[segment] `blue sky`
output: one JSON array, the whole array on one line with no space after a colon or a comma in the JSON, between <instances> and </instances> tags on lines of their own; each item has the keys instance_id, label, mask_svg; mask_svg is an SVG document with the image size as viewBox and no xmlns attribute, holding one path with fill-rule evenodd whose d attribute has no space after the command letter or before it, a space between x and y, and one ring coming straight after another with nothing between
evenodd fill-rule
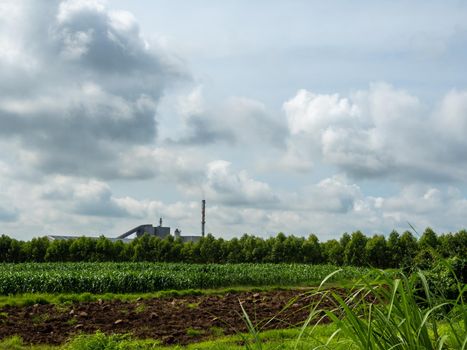
<instances>
[{"instance_id":1,"label":"blue sky","mask_svg":"<svg viewBox=\"0 0 467 350\"><path fill-rule=\"evenodd\" d=\"M99 1L89 0L50 1L45 5L26 0L1 2L0 15L0 232L25 239L44 234L118 234L137 224L154 222L162 215L167 224L188 234L199 233L200 199L205 197L208 203L207 230L219 236L232 237L247 232L265 236L281 231L298 235L314 232L323 240L359 229L368 234L409 229L408 221L422 231L428 225L441 232L465 228L467 157L467 76L464 69L467 56L467 4L462 1L253 1Z\"/></svg>"}]
</instances>

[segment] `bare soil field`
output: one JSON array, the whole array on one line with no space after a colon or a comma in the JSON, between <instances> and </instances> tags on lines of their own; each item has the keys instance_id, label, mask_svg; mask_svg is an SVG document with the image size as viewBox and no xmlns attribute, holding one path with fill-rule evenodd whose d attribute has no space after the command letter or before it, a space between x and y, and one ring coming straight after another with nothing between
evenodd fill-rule
<instances>
[{"instance_id":1,"label":"bare soil field","mask_svg":"<svg viewBox=\"0 0 467 350\"><path fill-rule=\"evenodd\" d=\"M62 344L75 335L82 333L94 333L99 330L107 334L118 333L131 333L134 337L144 339L158 339L165 344L186 344L220 336L248 331L245 322L242 318L240 303L243 305L253 323L263 330L268 329L287 328L304 322L309 314L309 306L317 297L300 290L228 293L221 295L209 295L145 299L126 301L116 300L53 305L49 304L22 307L8 306L0 308L0 340L17 334L30 344ZM282 311L292 299L292 304Z\"/></svg>"}]
</instances>

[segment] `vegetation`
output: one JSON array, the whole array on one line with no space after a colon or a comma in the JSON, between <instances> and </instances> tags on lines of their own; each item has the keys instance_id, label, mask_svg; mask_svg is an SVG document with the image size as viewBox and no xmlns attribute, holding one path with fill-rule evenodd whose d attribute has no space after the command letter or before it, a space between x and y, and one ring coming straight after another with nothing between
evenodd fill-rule
<instances>
[{"instance_id":1,"label":"vegetation","mask_svg":"<svg viewBox=\"0 0 467 350\"><path fill-rule=\"evenodd\" d=\"M167 346L161 345L157 340L138 340L126 335L107 335L99 332L91 335L82 335L72 339L69 343L62 346L49 346L43 345L29 346L24 344L20 338L16 337L0 341L0 350L98 350L205 350L209 349L214 350L240 350L245 349L244 341L247 335L223 336L222 335L214 340L191 344L185 347L179 346ZM328 338L337 329L333 326L325 325L327 326L317 326L314 330L313 334L304 334L296 347L296 340L299 334L299 329L272 330L261 333L262 349L266 350L273 349L312 349L324 343ZM349 350L348 346L339 344L332 342L336 346L331 348L337 350L343 349Z\"/></svg>"},{"instance_id":2,"label":"vegetation","mask_svg":"<svg viewBox=\"0 0 467 350\"><path fill-rule=\"evenodd\" d=\"M183 243L170 236L164 239L153 236L145 235L126 244L120 241L112 242L105 238L94 239L83 237L72 240L60 240L50 241L46 238L36 238L26 242L16 240L4 235L0 237L0 262L10 263L31 262L160 262L211 263L292 263L346 265L355 266L370 266L380 268L407 268L415 266L423 269L430 268L436 258L467 257L467 230L437 236L433 229L427 228L418 240L408 230L401 235L395 231L391 232L387 238L383 235L366 236L359 231L349 234L345 233L340 240L330 240L326 242L319 242L318 238L312 234L308 238L289 236L280 233L275 237L264 239L250 235L226 240L209 235L198 242Z\"/></svg>"},{"instance_id":3,"label":"vegetation","mask_svg":"<svg viewBox=\"0 0 467 350\"><path fill-rule=\"evenodd\" d=\"M310 305L310 315L302 327L296 339L296 345L301 341L303 336L311 332L327 317L337 329L317 348L334 349L340 346L351 349L370 350L385 350L389 349L404 350L467 349L467 305L464 299L467 292L467 285L458 279L451 266L444 261L440 263L449 273L456 282L457 296L453 299L445 297L442 291L430 287L425 274L420 271L407 276L400 271L390 272L374 270L355 284L344 299L330 289L312 292L320 297L316 305ZM248 314L244 310L244 318L250 331L250 340L246 348L262 349L261 334L250 321ZM319 308L325 301L335 303L335 308L331 310Z\"/></svg>"},{"instance_id":4,"label":"vegetation","mask_svg":"<svg viewBox=\"0 0 467 350\"><path fill-rule=\"evenodd\" d=\"M164 263L65 263L61 264L51 263L23 263L21 264L0 264L0 294L39 293L140 293L171 289L210 288L218 288L236 286L294 286L319 283L325 276L338 268L331 265L279 264L202 264ZM357 278L365 272L364 268L346 267L339 274L335 276L335 280L349 280Z\"/></svg>"},{"instance_id":5,"label":"vegetation","mask_svg":"<svg viewBox=\"0 0 467 350\"><path fill-rule=\"evenodd\" d=\"M394 231L387 237L380 235L367 237L359 231L344 235L339 239L320 243L315 235L302 238L280 234L267 240L245 234L242 238L229 240L217 239L210 235L196 243L183 243L170 237L162 239L146 235L126 244L119 242L113 243L102 237L96 240L85 237L70 241L49 241L45 238L37 238L25 243L5 236L0 236L0 295L0 304L28 305L52 302L81 301L115 298L115 294L101 293L140 293L135 295L123 294L117 297L125 298L145 297L142 293L169 290L156 295L184 293L205 293L200 289L242 286L293 286L338 281L354 281L346 297L321 287L310 292L318 294L320 302L309 306L310 316L301 328L263 332L244 314L250 333L218 338L214 341L191 345L188 349L361 349L369 350L396 349L467 349L467 306L464 301L467 294L467 231L439 235L427 228L418 240L408 231L401 235ZM137 340L128 335L107 335L98 332L92 335L81 335L60 346L39 345L30 347L16 337L0 341L0 349L61 350L92 349L100 350L129 349L168 349L154 340ZM200 330L191 329L186 333L195 336ZM388 270L369 269L368 266L383 268ZM325 317L331 324L321 324ZM9 317L1 314L0 321ZM17 293L33 293L21 296ZM194 304L188 307L201 307Z\"/></svg>"},{"instance_id":6,"label":"vegetation","mask_svg":"<svg viewBox=\"0 0 467 350\"><path fill-rule=\"evenodd\" d=\"M430 286L426 274L419 272L407 275L400 271L390 271L372 270L353 285L346 297L323 288L310 292L319 296L316 302L309 306L310 310L309 318L298 328L282 330L263 331L254 325L245 311L243 316L251 333L218 338L214 340L190 345L186 347L161 345L157 340L137 340L128 335L106 335L100 332L92 335L80 335L61 346L25 346L18 336L0 341L0 349L35 350L79 350L83 349L110 350L139 349L143 350L156 349L216 349L220 350L255 349L259 350L278 349L303 349L408 350L467 349L467 306L464 299L467 290L467 286L458 279L450 265L442 262L442 269L448 271L456 282L457 297L453 299L443 297L443 293ZM198 334L199 330L190 329L186 332L194 335ZM331 324L321 324L325 317L330 320ZM330 300L334 307L329 309ZM332 273L325 280L333 277ZM326 305L322 310L321 305Z\"/></svg>"}]
</instances>

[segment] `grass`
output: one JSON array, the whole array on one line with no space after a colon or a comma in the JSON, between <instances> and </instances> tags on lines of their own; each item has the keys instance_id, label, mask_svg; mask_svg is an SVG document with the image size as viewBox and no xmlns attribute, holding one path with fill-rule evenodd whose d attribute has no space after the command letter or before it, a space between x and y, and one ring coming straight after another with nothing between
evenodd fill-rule
<instances>
[{"instance_id":1,"label":"grass","mask_svg":"<svg viewBox=\"0 0 467 350\"><path fill-rule=\"evenodd\" d=\"M210 330L211 334L216 338L224 336L224 332L225 332L223 328L219 327L211 327Z\"/></svg>"},{"instance_id":2,"label":"grass","mask_svg":"<svg viewBox=\"0 0 467 350\"><path fill-rule=\"evenodd\" d=\"M199 303L187 303L186 306L189 309L197 309L199 307Z\"/></svg>"},{"instance_id":3,"label":"grass","mask_svg":"<svg viewBox=\"0 0 467 350\"><path fill-rule=\"evenodd\" d=\"M136 340L127 335L105 335L99 331L94 335L82 335L73 339L68 343L61 346L29 346L24 344L19 337L15 337L0 341L0 350L134 350L202 350L206 349L223 350L236 350L245 349L245 340L250 335L246 334L239 334L231 336L222 336L212 340L192 344L185 346L167 346L161 345L157 340ZM266 350L281 349L296 349L296 339L300 332L300 329L289 329L285 330L273 330L261 332L262 348ZM309 349L309 345L315 347L324 344L330 335L335 331L335 327L331 325L323 325L315 328L312 334L307 332L302 338L297 349ZM348 347L341 346L336 343L336 350L344 349L349 350ZM192 330L195 334L193 335L198 335L199 330Z\"/></svg>"},{"instance_id":4,"label":"grass","mask_svg":"<svg viewBox=\"0 0 467 350\"><path fill-rule=\"evenodd\" d=\"M248 314L243 309L243 314L249 333L217 338L215 340L193 344L186 347L174 346L166 347L153 340L136 340L127 335L105 335L99 332L93 335L81 335L61 347L27 347L16 337L0 342L0 349L27 350L116 350L137 349L141 350L170 349L185 349L189 350L202 349L231 350L238 349L257 350L294 349L397 350L430 350L467 349L467 306L463 298L467 293L467 285L457 280L455 275L457 293L455 299L448 299L430 285L425 274L419 271L410 275L397 271L371 270L369 274L356 281L344 297L330 289L325 288L327 281L332 279L334 273L325 278L319 287L309 292L318 296L316 304L310 305L309 317L301 328L295 329L264 331L252 322ZM186 334L199 335L200 330L188 329ZM326 325L322 324L325 316L331 323ZM320 307L325 301L327 308Z\"/></svg>"},{"instance_id":5,"label":"grass","mask_svg":"<svg viewBox=\"0 0 467 350\"><path fill-rule=\"evenodd\" d=\"M237 350L243 349L282 350L328 349L339 350L354 350L362 349L344 334L336 331L340 328L335 324L311 326L304 330L300 329L287 329L264 331L259 333L260 340L259 344L254 342L251 334L239 334L231 336L219 336L212 340L191 344L187 346L165 346L154 340L136 340L127 335L105 335L99 332L93 335L82 335L75 338L65 345L59 346L30 346L23 344L20 338L16 337L0 341L0 350L130 350L134 349L139 350ZM444 334L450 330L448 325L442 324L439 331Z\"/></svg>"},{"instance_id":6,"label":"grass","mask_svg":"<svg viewBox=\"0 0 467 350\"><path fill-rule=\"evenodd\" d=\"M171 290L159 291L151 293L106 293L102 294L80 293L30 293L6 295L0 295L0 307L9 306L31 306L37 304L71 305L72 303L85 302L95 302L101 300L105 301L109 300L136 301L144 299L178 297L198 295L222 295L228 293L259 292L297 289L302 288L306 290L318 285L311 286L265 286L261 287L247 286L234 287L214 289L199 289ZM335 282L326 284L329 288L336 286L352 285L350 281L343 280L336 284Z\"/></svg>"},{"instance_id":7,"label":"grass","mask_svg":"<svg viewBox=\"0 0 467 350\"><path fill-rule=\"evenodd\" d=\"M6 339L0 341L0 350L63 350L54 346L46 345L35 345L33 346L25 345L21 338L17 336L16 336Z\"/></svg>"},{"instance_id":8,"label":"grass","mask_svg":"<svg viewBox=\"0 0 467 350\"><path fill-rule=\"evenodd\" d=\"M332 297L338 301L337 311L328 311L327 315L347 338L360 349L376 350L395 349L427 349L431 350L448 348L453 349L465 349L467 342L467 307L464 303L463 298L467 286L459 284L459 296L457 300L442 299L430 289L424 274L420 271L409 276L401 273L392 274L380 270L378 278L364 278L361 282L356 284L349 296L343 299L333 293Z\"/></svg>"},{"instance_id":9,"label":"grass","mask_svg":"<svg viewBox=\"0 0 467 350\"><path fill-rule=\"evenodd\" d=\"M315 305L311 305L310 315L296 338L297 349L303 341L306 332L313 332L324 316L319 317L323 312L336 329L319 348L334 349L341 345L349 349L370 350L420 350L467 349L467 306L464 301L467 290L467 285L457 281L458 297L454 300L445 299L440 293L431 289L424 273L420 271L409 276L402 273L374 270L367 276L356 282L345 298L331 290L318 290L311 292L319 297ZM246 349L263 349L263 336L251 321L249 316L242 307L244 320L249 330L249 338L245 339ZM333 309L325 308L321 310L320 304L323 302L334 304ZM313 344L308 344L308 348L313 348Z\"/></svg>"},{"instance_id":10,"label":"grass","mask_svg":"<svg viewBox=\"0 0 467 350\"><path fill-rule=\"evenodd\" d=\"M205 334L205 331L200 329L195 329L190 327L190 328L187 329L186 332L187 335L193 337L199 336Z\"/></svg>"},{"instance_id":11,"label":"grass","mask_svg":"<svg viewBox=\"0 0 467 350\"><path fill-rule=\"evenodd\" d=\"M135 309L136 314L137 313L140 313L144 312L147 308L147 306L143 304L138 305Z\"/></svg>"},{"instance_id":12,"label":"grass","mask_svg":"<svg viewBox=\"0 0 467 350\"><path fill-rule=\"evenodd\" d=\"M50 315L48 314L38 314L40 315L35 315L31 317L31 322L36 324L40 324L47 321L50 317Z\"/></svg>"},{"instance_id":13,"label":"grass","mask_svg":"<svg viewBox=\"0 0 467 350\"><path fill-rule=\"evenodd\" d=\"M73 326L77 324L78 323L78 319L75 317L73 317L69 319L66 322L68 325Z\"/></svg>"}]
</instances>

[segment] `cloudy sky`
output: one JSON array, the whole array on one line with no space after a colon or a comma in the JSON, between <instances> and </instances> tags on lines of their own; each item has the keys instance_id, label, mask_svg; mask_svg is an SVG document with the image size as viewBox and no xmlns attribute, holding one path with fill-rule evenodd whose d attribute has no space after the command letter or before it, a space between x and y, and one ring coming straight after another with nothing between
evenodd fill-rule
<instances>
[{"instance_id":1,"label":"cloudy sky","mask_svg":"<svg viewBox=\"0 0 467 350\"><path fill-rule=\"evenodd\" d=\"M62 1L4 0L0 2L0 232L22 240L47 234L116 235L142 223L156 223L162 215L166 224L187 234L200 233L200 199L207 198L207 231L228 238L247 232L267 237L280 231L298 235L316 233L322 241L359 229L369 234L409 229L408 221L421 231L429 225L439 232L455 231L467 227L467 3L463 1L288 1L206 0L192 1L70 0Z\"/></svg>"}]
</instances>

